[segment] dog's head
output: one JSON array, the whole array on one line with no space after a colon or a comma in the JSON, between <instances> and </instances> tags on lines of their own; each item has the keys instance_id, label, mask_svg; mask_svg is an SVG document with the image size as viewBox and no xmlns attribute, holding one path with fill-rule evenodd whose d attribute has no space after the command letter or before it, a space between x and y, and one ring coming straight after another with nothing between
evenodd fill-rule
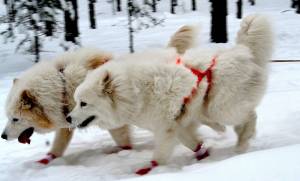
<instances>
[{"instance_id":1,"label":"dog's head","mask_svg":"<svg viewBox=\"0 0 300 181\"><path fill-rule=\"evenodd\" d=\"M6 126L1 136L4 139L11 140L17 138L20 143L30 143L30 138L34 131L43 132L48 132L49 130L53 130L54 126L53 122L49 120L49 116L45 112L44 108L37 96L34 89L27 89L24 83L20 80L15 79L14 84L11 90L6 103L6 112L8 119Z\"/></svg>"},{"instance_id":2,"label":"dog's head","mask_svg":"<svg viewBox=\"0 0 300 181\"><path fill-rule=\"evenodd\" d=\"M6 106L6 110L8 121L4 130L1 135L2 139L11 140L18 138L19 142L24 143L30 143L30 137L33 133L35 131L39 133L45 133L56 130L60 128L67 128L70 126L66 121L63 108L64 108L64 92L65 87L75 87L82 82L88 71L96 68L111 59L111 54L101 52L103 51L85 50L80 50L73 53L68 53L57 59L56 64L45 62L40 63L20 75L20 79L15 79L7 99ZM72 96L67 96L69 107L71 109L73 104ZM65 75L61 75L59 69L62 65L65 69ZM63 78L69 81L63 81L61 76L68 76Z\"/></svg>"},{"instance_id":3,"label":"dog's head","mask_svg":"<svg viewBox=\"0 0 300 181\"><path fill-rule=\"evenodd\" d=\"M81 128L87 127L87 126L92 124L96 124L103 128L109 129L115 126L113 122L117 120L115 112L116 104L116 87L114 82L113 77L107 70L103 69L98 69L95 71L90 73L86 78L82 84L77 88L75 92L74 97L76 104L75 108L72 111L67 118L67 121L74 126Z\"/></svg>"}]
</instances>

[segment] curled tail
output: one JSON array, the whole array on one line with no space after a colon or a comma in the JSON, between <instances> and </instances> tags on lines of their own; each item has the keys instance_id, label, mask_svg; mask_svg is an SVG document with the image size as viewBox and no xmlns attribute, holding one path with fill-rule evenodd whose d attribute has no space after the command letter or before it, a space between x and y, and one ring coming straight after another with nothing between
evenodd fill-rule
<instances>
[{"instance_id":1,"label":"curled tail","mask_svg":"<svg viewBox=\"0 0 300 181\"><path fill-rule=\"evenodd\" d=\"M254 56L254 60L253 60L257 65L261 66L265 66L270 59L271 57L273 46L273 35L272 31L271 24L268 19L268 18L262 15L249 15L242 20L236 41L238 45L239 44L242 44L246 46L250 49Z\"/></svg>"},{"instance_id":2,"label":"curled tail","mask_svg":"<svg viewBox=\"0 0 300 181\"><path fill-rule=\"evenodd\" d=\"M168 47L172 47L176 48L176 49L179 54L183 54L186 50L194 46L196 41L196 37L198 33L198 31L196 27L192 26L186 26L188 25L181 27L180 29L176 31L174 35L170 38L170 40L168 44Z\"/></svg>"}]
</instances>

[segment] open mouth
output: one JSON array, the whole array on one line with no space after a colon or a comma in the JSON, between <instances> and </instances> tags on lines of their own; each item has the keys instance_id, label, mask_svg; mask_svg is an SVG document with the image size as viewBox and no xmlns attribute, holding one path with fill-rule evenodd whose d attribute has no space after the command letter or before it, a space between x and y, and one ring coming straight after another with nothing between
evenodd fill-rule
<instances>
[{"instance_id":1,"label":"open mouth","mask_svg":"<svg viewBox=\"0 0 300 181\"><path fill-rule=\"evenodd\" d=\"M20 143L27 144L25 143L30 144L31 141L30 138L32 135L34 131L34 129L35 128L32 127L28 128L25 130L19 135L18 140Z\"/></svg>"},{"instance_id":2,"label":"open mouth","mask_svg":"<svg viewBox=\"0 0 300 181\"><path fill-rule=\"evenodd\" d=\"M83 128L88 126L95 118L95 116L91 116L89 117L83 122L79 125L78 124L78 128Z\"/></svg>"}]
</instances>

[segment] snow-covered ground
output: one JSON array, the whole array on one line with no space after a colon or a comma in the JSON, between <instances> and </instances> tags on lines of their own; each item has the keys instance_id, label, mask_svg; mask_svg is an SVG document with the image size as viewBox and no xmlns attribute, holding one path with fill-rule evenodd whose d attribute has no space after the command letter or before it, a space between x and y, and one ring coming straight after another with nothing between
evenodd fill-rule
<instances>
[{"instance_id":1,"label":"snow-covered ground","mask_svg":"<svg viewBox=\"0 0 300 181\"><path fill-rule=\"evenodd\" d=\"M298 181L300 177L300 75L300 63L273 63L270 67L270 78L267 93L258 109L258 119L257 134L248 152L243 154L234 153L235 135L230 127L225 134L218 134L206 127L201 127L200 131L208 145L212 146L212 154L208 159L198 162L194 159L193 153L182 146L178 146L169 163L165 166L161 166L152 171L148 176L140 177L133 174L136 168L140 167L151 158L153 147L152 135L147 131L136 128L134 130L134 150L110 154L115 145L106 131L94 127L83 131L77 131L64 157L56 160L46 167L37 166L34 161L40 159L49 149L47 142L52 140L53 134L42 135L34 134L31 145L20 145L17 141L7 142L0 140L0 180L101 180L101 181L122 179L151 180L230 180L234 181L247 180ZM269 15L274 21L274 27L276 35L276 47L273 59L300 59L300 20L300 16L289 10L290 0L256 0L258 4L252 7L245 1L244 6L244 14L256 12L262 12ZM205 0L198 0L199 11L195 12L189 12L183 13L181 7L177 8L178 14L174 15L167 13L169 1L161 1L157 15L166 17L164 26L145 30L137 34L135 38L135 46L137 51L150 47L163 47L172 33L181 26L185 24L200 24L202 31L200 39L201 46L216 46L209 43L209 3ZM83 46L94 46L118 53L128 52L127 29L121 25L127 20L123 13L111 16L110 11L110 6L102 1L97 3L99 28L95 30L88 29L87 6L84 2L80 0L80 25ZM4 126L6 121L4 109L5 100L13 79L22 71L31 66L30 57L14 53L13 44L0 44L0 132ZM235 1L231 0L229 4L228 27L230 43L232 45L240 20L235 19ZM45 47L48 53L43 53L42 57L47 60L62 51L57 45L56 41L50 41ZM189 1L185 2L184 6L189 10ZM5 10L1 6L0 13Z\"/></svg>"}]
</instances>

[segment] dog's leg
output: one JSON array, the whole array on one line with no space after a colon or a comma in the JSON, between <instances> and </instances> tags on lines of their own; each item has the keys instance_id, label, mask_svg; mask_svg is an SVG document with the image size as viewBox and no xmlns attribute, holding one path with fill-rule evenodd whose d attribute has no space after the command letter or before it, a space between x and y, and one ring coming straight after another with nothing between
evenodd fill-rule
<instances>
[{"instance_id":1,"label":"dog's leg","mask_svg":"<svg viewBox=\"0 0 300 181\"><path fill-rule=\"evenodd\" d=\"M176 144L176 136L175 129L171 128L167 129L162 130L164 131L156 131L154 134L155 144L155 148L152 160L149 165L146 166L136 172L136 174L143 175L144 175L151 171L152 169L160 164L165 164L171 155L173 151Z\"/></svg>"},{"instance_id":2,"label":"dog's leg","mask_svg":"<svg viewBox=\"0 0 300 181\"><path fill-rule=\"evenodd\" d=\"M50 151L45 158L42 159L38 161L39 163L43 164L47 164L54 159L58 157L61 157L65 151L71 139L73 134L73 130L71 130L67 128L63 128L56 131L54 142L52 147Z\"/></svg>"},{"instance_id":3,"label":"dog's leg","mask_svg":"<svg viewBox=\"0 0 300 181\"><path fill-rule=\"evenodd\" d=\"M131 141L130 136L130 129L128 125L125 125L125 126L115 129L113 129L109 130L110 133L112 137L116 143L119 147L126 150L131 149L132 149Z\"/></svg>"},{"instance_id":4,"label":"dog's leg","mask_svg":"<svg viewBox=\"0 0 300 181\"><path fill-rule=\"evenodd\" d=\"M203 141L199 138L198 137L197 132L198 124L194 123L192 123L186 127L184 127L180 125L177 126L177 136L181 143L190 149L195 152L195 157L196 155L197 160L201 160L209 156L209 152L208 149L203 146Z\"/></svg>"},{"instance_id":5,"label":"dog's leg","mask_svg":"<svg viewBox=\"0 0 300 181\"><path fill-rule=\"evenodd\" d=\"M252 112L248 114L244 123L235 127L235 131L238 137L238 141L236 147L236 151L239 152L243 152L247 150L249 146L249 139L253 137L255 135L256 129L256 122L257 116L255 111L252 111Z\"/></svg>"}]
</instances>

